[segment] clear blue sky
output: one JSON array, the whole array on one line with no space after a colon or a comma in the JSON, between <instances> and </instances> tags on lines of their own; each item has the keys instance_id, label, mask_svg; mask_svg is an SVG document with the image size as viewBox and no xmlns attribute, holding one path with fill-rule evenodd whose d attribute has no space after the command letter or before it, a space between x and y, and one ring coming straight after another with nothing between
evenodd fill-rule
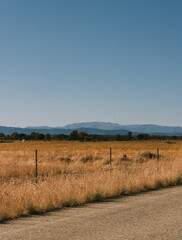
<instances>
[{"instance_id":1,"label":"clear blue sky","mask_svg":"<svg viewBox=\"0 0 182 240\"><path fill-rule=\"evenodd\" d=\"M122 124L136 124L149 123L165 125L182 125L182 0L32 0L28 1L22 0L0 0L0 125L13 126L33 126L37 125L60 126L73 122L96 121L103 121L116 122Z\"/></svg>"}]
</instances>

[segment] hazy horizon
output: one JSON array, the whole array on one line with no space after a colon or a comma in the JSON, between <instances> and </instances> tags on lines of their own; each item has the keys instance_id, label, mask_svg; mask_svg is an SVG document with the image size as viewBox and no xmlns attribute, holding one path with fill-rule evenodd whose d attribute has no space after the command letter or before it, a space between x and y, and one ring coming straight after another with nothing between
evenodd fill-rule
<instances>
[{"instance_id":1,"label":"hazy horizon","mask_svg":"<svg viewBox=\"0 0 182 240\"><path fill-rule=\"evenodd\" d=\"M89 121L91 122L87 121L89 122L72 122L62 125L54 125L56 126L52 125L53 126L49 125L34 125L18 126L11 125L11 126L4 125L0 125L0 126L9 127L21 128L25 128L32 127L30 128L37 127L46 127L57 128L62 127L73 124L89 123L95 122L98 123L107 123L118 124L122 126L126 126L129 125L127 126L137 125L135 126L140 125L153 125L165 127L182 127L182 126L178 125L164 125L160 124L146 123L136 124L138 123L134 124L136 123L130 124L121 124L116 122L96 121Z\"/></svg>"}]
</instances>

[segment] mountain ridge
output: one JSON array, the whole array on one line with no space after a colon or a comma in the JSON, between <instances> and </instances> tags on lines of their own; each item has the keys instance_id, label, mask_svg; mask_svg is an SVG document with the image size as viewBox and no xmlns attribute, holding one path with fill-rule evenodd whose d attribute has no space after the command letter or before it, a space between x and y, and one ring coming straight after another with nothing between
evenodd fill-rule
<instances>
[{"instance_id":1,"label":"mountain ridge","mask_svg":"<svg viewBox=\"0 0 182 240\"><path fill-rule=\"evenodd\" d=\"M84 122L82 123L76 123L65 125L64 128L66 129L70 127L73 128L79 128L84 126L85 127L89 128L94 126L94 128L108 130L114 130L123 129L129 131L141 133L146 133L150 134L154 133L169 134L174 134L172 133L178 134L182 134L182 127L176 126L164 126L153 124L141 124L125 125L121 125L117 123L105 122Z\"/></svg>"},{"instance_id":2,"label":"mountain ridge","mask_svg":"<svg viewBox=\"0 0 182 240\"><path fill-rule=\"evenodd\" d=\"M37 132L41 133L46 134L48 133L52 135L59 134L65 134L69 135L73 130L78 130L78 132L83 131L88 133L89 134L94 134L113 135L118 134L123 135L127 135L129 131L133 133L135 135L141 133L141 134L160 135L178 135L176 136L182 135L182 127L176 126L164 126L152 124L141 124L125 125L121 125L117 123L105 122L84 122L80 123L76 123L68 124L62 127L35 126L22 128L20 127L12 127L0 126L0 132L1 132L7 135L8 133L9 135L15 132L29 134L33 132Z\"/></svg>"},{"instance_id":3,"label":"mountain ridge","mask_svg":"<svg viewBox=\"0 0 182 240\"><path fill-rule=\"evenodd\" d=\"M129 131L121 129L117 130L107 130L91 128L81 128L73 129L55 128L44 129L40 128L41 129L35 128L17 128L0 126L0 133L3 133L7 135L11 135L14 132L27 134L31 134L32 132L36 132L44 134L49 134L53 135L62 134L69 135L72 131L76 130L79 132L86 132L89 134L108 135L114 135L118 134L123 135L127 135Z\"/></svg>"}]
</instances>

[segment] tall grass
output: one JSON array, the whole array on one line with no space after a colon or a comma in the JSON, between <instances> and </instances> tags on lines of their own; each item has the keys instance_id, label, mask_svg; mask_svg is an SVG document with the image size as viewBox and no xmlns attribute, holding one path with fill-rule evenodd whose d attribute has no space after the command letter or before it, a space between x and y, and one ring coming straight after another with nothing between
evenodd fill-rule
<instances>
[{"instance_id":1,"label":"tall grass","mask_svg":"<svg viewBox=\"0 0 182 240\"><path fill-rule=\"evenodd\" d=\"M71 206L105 198L134 193L182 183L182 169L181 152L182 154L181 141L170 145L164 142L154 142L106 143L50 142L37 142L23 143L17 142L7 145L0 145L0 220L31 214L37 212L42 212L57 208L61 208L65 206ZM38 173L39 177L37 185L34 178L35 172L35 154L34 149L38 149ZM112 164L109 164L109 147L113 147ZM156 156L156 147L160 147L160 157L158 162Z\"/></svg>"}]
</instances>

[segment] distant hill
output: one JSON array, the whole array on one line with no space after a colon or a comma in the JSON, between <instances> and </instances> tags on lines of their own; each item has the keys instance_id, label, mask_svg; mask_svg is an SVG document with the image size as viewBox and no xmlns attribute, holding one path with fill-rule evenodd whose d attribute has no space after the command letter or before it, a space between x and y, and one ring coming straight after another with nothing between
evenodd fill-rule
<instances>
[{"instance_id":1,"label":"distant hill","mask_svg":"<svg viewBox=\"0 0 182 240\"><path fill-rule=\"evenodd\" d=\"M6 127L0 126L0 132L6 134L6 135L10 135L14 132L29 134L33 133L31 132L36 132L44 134L48 134L48 133L52 135L60 134L64 134L69 135L73 130L77 130L79 132L86 132L89 134L107 135L114 135L118 134L123 135L127 135L129 131L125 130L108 130L89 128L85 128L71 129L53 128L44 129L40 128L22 128Z\"/></svg>"},{"instance_id":2,"label":"distant hill","mask_svg":"<svg viewBox=\"0 0 182 240\"><path fill-rule=\"evenodd\" d=\"M129 131L121 129L115 130L106 130L102 129L90 128L77 128L79 129L75 129L79 132L88 132L86 133L91 134L106 135L114 135L118 134L123 135L127 135Z\"/></svg>"},{"instance_id":3,"label":"distant hill","mask_svg":"<svg viewBox=\"0 0 182 240\"><path fill-rule=\"evenodd\" d=\"M102 129L107 130L118 130L120 129L130 131L134 133L140 133L153 134L160 135L158 134L165 135L182 135L182 127L164 126L148 124L136 125L121 125L116 123L104 122L85 122L83 123L75 123L64 126L65 129L69 128L76 129L83 127L90 128Z\"/></svg>"},{"instance_id":4,"label":"distant hill","mask_svg":"<svg viewBox=\"0 0 182 240\"><path fill-rule=\"evenodd\" d=\"M135 135L140 133L144 133L152 135L175 135L177 136L182 135L182 127L163 126L157 125L146 124L142 125L121 125L117 123L103 122L84 122L82 123L77 123L69 124L63 127L49 127L45 126L35 127L28 127L24 128L10 127L0 126L0 132L5 133L3 134L9 135L15 132L21 133L30 134L33 132L38 132L38 133L55 135L56 134L64 134L69 135L73 130L77 130L79 132L86 132L89 134L113 135L119 134L122 135L127 135L129 130L130 131Z\"/></svg>"},{"instance_id":5,"label":"distant hill","mask_svg":"<svg viewBox=\"0 0 182 240\"><path fill-rule=\"evenodd\" d=\"M51 129L55 127L43 126L28 126L25 128L30 129ZM55 128L57 128L56 126Z\"/></svg>"},{"instance_id":6,"label":"distant hill","mask_svg":"<svg viewBox=\"0 0 182 240\"><path fill-rule=\"evenodd\" d=\"M146 124L144 125L121 125L122 130L123 129L126 129L133 132L145 133L152 134L162 134L167 135L165 134L174 135L182 135L182 127L165 126L156 125L152 125Z\"/></svg>"},{"instance_id":7,"label":"distant hill","mask_svg":"<svg viewBox=\"0 0 182 240\"><path fill-rule=\"evenodd\" d=\"M98 129L109 130L118 130L122 129L121 125L117 124L119 123L102 122L84 122L82 123L75 123L66 125L62 128L67 129L71 129L88 128Z\"/></svg>"},{"instance_id":8,"label":"distant hill","mask_svg":"<svg viewBox=\"0 0 182 240\"><path fill-rule=\"evenodd\" d=\"M9 135L13 133L14 132L20 133L31 134L32 132L36 132L44 134L48 134L48 133L52 135L59 134L64 134L69 135L71 131L74 131L72 130L67 129L47 128L48 129L40 128L22 128L12 127L8 127L0 126L0 132L5 133L3 134Z\"/></svg>"}]
</instances>

